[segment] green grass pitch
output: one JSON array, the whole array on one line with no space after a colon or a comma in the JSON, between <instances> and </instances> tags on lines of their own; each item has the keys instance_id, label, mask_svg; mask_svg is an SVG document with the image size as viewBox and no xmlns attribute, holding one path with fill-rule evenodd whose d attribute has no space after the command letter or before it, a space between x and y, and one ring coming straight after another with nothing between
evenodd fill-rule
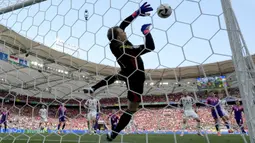
<instances>
[{"instance_id":1,"label":"green grass pitch","mask_svg":"<svg viewBox=\"0 0 255 143\"><path fill-rule=\"evenodd\" d=\"M77 142L84 143L97 143L99 142L104 143L108 142L105 139L106 135L97 136L99 135L80 135L80 136L72 134L64 134L60 135L54 134L41 134L43 135L35 134L0 134L1 139L1 143L79 143ZM146 134L137 134L135 135L129 135L119 136L111 143L120 143L122 139L122 143L177 143L207 143L207 138L205 137L201 137L197 135L185 135L182 137L178 136L180 135L173 136L175 135L169 135L163 134L165 135L155 134L149 134L146 138ZM219 137L215 135L208 135L208 140L209 138L210 143L245 143L243 137L249 142L248 136L234 135L223 135Z\"/></svg>"}]
</instances>

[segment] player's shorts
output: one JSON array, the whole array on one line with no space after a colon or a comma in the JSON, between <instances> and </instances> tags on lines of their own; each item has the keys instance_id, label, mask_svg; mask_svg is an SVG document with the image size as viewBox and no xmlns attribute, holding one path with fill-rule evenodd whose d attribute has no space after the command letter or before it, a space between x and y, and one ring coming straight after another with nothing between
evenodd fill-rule
<instances>
[{"instance_id":1,"label":"player's shorts","mask_svg":"<svg viewBox=\"0 0 255 143\"><path fill-rule=\"evenodd\" d=\"M199 118L199 117L195 111L193 110L185 110L183 116L183 118L195 118L193 119Z\"/></svg>"},{"instance_id":2,"label":"player's shorts","mask_svg":"<svg viewBox=\"0 0 255 143\"><path fill-rule=\"evenodd\" d=\"M87 118L89 121L92 120L96 120L97 118L97 112L93 111L95 112L90 112L87 114Z\"/></svg>"},{"instance_id":3,"label":"player's shorts","mask_svg":"<svg viewBox=\"0 0 255 143\"><path fill-rule=\"evenodd\" d=\"M243 123L243 119L241 118L234 118L236 119L236 123L239 125L242 125Z\"/></svg>"},{"instance_id":4,"label":"player's shorts","mask_svg":"<svg viewBox=\"0 0 255 143\"><path fill-rule=\"evenodd\" d=\"M0 124L7 124L7 121L6 120L2 120L1 119Z\"/></svg>"},{"instance_id":5,"label":"player's shorts","mask_svg":"<svg viewBox=\"0 0 255 143\"><path fill-rule=\"evenodd\" d=\"M214 119L217 119L218 118L217 114L218 112L219 117L223 118L221 117L225 116L222 110L218 108L217 110L217 107L215 111L215 109L211 110L211 113ZM216 111L217 111L217 112L216 113Z\"/></svg>"},{"instance_id":6,"label":"player's shorts","mask_svg":"<svg viewBox=\"0 0 255 143\"><path fill-rule=\"evenodd\" d=\"M39 121L44 122L48 122L48 121L47 117L41 117L41 120Z\"/></svg>"},{"instance_id":7,"label":"player's shorts","mask_svg":"<svg viewBox=\"0 0 255 143\"><path fill-rule=\"evenodd\" d=\"M60 118L59 116L59 122L65 122L66 120L65 116L61 116Z\"/></svg>"}]
</instances>

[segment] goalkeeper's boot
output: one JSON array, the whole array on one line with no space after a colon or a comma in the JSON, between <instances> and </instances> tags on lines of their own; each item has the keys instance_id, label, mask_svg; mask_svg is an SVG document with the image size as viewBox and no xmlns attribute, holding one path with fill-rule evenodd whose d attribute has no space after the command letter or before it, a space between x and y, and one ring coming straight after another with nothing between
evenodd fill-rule
<instances>
[{"instance_id":1,"label":"goalkeeper's boot","mask_svg":"<svg viewBox=\"0 0 255 143\"><path fill-rule=\"evenodd\" d=\"M94 89L90 87L91 88L84 88L83 91L85 94L90 93L88 94L93 94L94 93Z\"/></svg>"},{"instance_id":2,"label":"goalkeeper's boot","mask_svg":"<svg viewBox=\"0 0 255 143\"><path fill-rule=\"evenodd\" d=\"M107 141L112 141L113 140L111 136L111 133L109 131L107 134L107 139L106 137Z\"/></svg>"}]
</instances>

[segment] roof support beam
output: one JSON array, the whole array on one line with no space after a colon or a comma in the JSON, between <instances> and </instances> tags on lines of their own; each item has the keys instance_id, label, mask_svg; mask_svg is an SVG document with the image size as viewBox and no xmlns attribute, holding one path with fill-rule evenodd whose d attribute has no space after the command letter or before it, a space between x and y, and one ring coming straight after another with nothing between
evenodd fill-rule
<instances>
[{"instance_id":1,"label":"roof support beam","mask_svg":"<svg viewBox=\"0 0 255 143\"><path fill-rule=\"evenodd\" d=\"M222 71L219 65L219 62L217 62L217 64L220 75L222 75Z\"/></svg>"}]
</instances>

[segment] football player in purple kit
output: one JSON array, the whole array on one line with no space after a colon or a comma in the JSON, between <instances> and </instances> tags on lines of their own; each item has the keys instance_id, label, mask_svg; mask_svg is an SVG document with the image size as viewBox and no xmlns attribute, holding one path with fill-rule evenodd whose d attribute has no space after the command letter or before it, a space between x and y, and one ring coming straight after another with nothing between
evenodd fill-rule
<instances>
[{"instance_id":1,"label":"football player in purple kit","mask_svg":"<svg viewBox=\"0 0 255 143\"><path fill-rule=\"evenodd\" d=\"M246 134L246 130L245 132L243 125L243 121L242 112L244 112L243 106L241 104L240 106L240 101L238 100L236 100L236 106L235 104L232 108L232 110L230 114L231 116L234 111L234 117L236 121L236 122L240 128L243 134Z\"/></svg>"},{"instance_id":2,"label":"football player in purple kit","mask_svg":"<svg viewBox=\"0 0 255 143\"><path fill-rule=\"evenodd\" d=\"M110 113L108 117L109 117L109 121L111 125L111 130L114 131L118 123L119 119L119 117L118 116L114 114L114 110L113 109L112 113Z\"/></svg>"},{"instance_id":3,"label":"football player in purple kit","mask_svg":"<svg viewBox=\"0 0 255 143\"><path fill-rule=\"evenodd\" d=\"M222 136L221 135L219 127L219 117L224 121L225 125L227 128L229 133L233 133L233 131L230 126L230 123L228 119L224 114L221 108L223 108L220 105L219 98L214 95L216 94L212 91L209 92L209 97L207 98L206 103L214 107L211 107L211 112L213 119L214 117L215 123L215 127L217 131L218 136Z\"/></svg>"},{"instance_id":4,"label":"football player in purple kit","mask_svg":"<svg viewBox=\"0 0 255 143\"><path fill-rule=\"evenodd\" d=\"M63 131L65 127L66 123L65 125L66 121L66 118L67 120L66 115L66 110L67 110L63 102L58 109L56 115L57 116L58 114L59 118L58 131L59 135L60 133L60 128L62 127L61 131L62 130Z\"/></svg>"},{"instance_id":5,"label":"football player in purple kit","mask_svg":"<svg viewBox=\"0 0 255 143\"><path fill-rule=\"evenodd\" d=\"M4 124L4 132L8 131L7 130L7 122L9 115L9 113L6 107L2 110L1 114L0 127L0 133L1 131L2 124Z\"/></svg>"}]
</instances>

